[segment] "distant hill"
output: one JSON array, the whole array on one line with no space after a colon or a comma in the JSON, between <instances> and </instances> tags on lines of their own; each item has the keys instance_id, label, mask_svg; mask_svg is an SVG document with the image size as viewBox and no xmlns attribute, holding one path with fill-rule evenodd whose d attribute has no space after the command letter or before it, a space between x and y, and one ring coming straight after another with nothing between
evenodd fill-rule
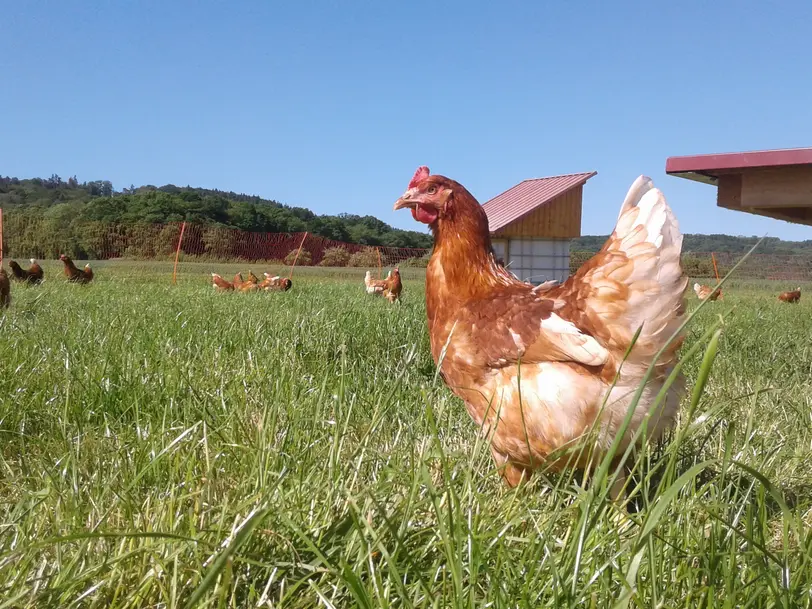
<instances>
[{"instance_id":1,"label":"distant hill","mask_svg":"<svg viewBox=\"0 0 812 609\"><path fill-rule=\"evenodd\" d=\"M705 253L709 252L744 254L757 243L760 237L733 236L722 234L684 234L682 253L701 252ZM812 240L798 241L784 241L780 239L767 237L755 253L762 254L812 254ZM583 236L571 242L571 251L596 252L602 247L608 236Z\"/></svg>"},{"instance_id":2,"label":"distant hill","mask_svg":"<svg viewBox=\"0 0 812 609\"><path fill-rule=\"evenodd\" d=\"M55 221L51 224L55 227L71 224L77 227L84 223L95 221L122 223L160 223L185 221L257 232L307 232L339 241L369 245L400 247L429 248L432 244L432 237L426 233L397 229L372 216L361 216L350 214L318 215L305 208L288 206L276 201L255 196L215 190L171 185L131 187L116 193L110 181L79 182L74 176L65 181L56 174L47 179L22 179L0 176L0 206L11 214L44 216Z\"/></svg>"},{"instance_id":3,"label":"distant hill","mask_svg":"<svg viewBox=\"0 0 812 609\"><path fill-rule=\"evenodd\" d=\"M110 181L79 182L75 176L66 181L57 175L46 178L21 179L0 176L0 206L10 214L39 216L53 221L44 223L56 231L68 224L80 232L82 224L95 221L121 223L158 223L186 221L207 225L221 226L256 232L307 232L335 240L352 243L398 247L431 248L432 236L422 232L397 229L372 216L361 216L350 214L318 215L306 208L294 207L256 196L216 190L171 185L130 187L117 192ZM684 237L683 248L684 253L696 252L745 253L757 241L758 237L689 234ZM812 254L812 240L797 242L768 237L759 249L759 253ZM575 252L596 252L604 243L607 236L585 236L572 241L571 250Z\"/></svg>"}]
</instances>

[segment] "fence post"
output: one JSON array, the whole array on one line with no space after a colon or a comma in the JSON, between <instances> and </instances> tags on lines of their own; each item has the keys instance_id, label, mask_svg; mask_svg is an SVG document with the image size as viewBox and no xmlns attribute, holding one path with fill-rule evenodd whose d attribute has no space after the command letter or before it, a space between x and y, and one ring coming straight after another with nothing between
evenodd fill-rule
<instances>
[{"instance_id":1,"label":"fence post","mask_svg":"<svg viewBox=\"0 0 812 609\"><path fill-rule=\"evenodd\" d=\"M288 279L292 279L293 271L306 238L307 238L308 232L305 233L298 249L292 265L291 266Z\"/></svg>"},{"instance_id":2,"label":"fence post","mask_svg":"<svg viewBox=\"0 0 812 609\"><path fill-rule=\"evenodd\" d=\"M182 224L177 247L176 251L176 255L174 263L172 284L175 285L176 283L176 278L177 268L179 260L179 256L186 226L185 220Z\"/></svg>"},{"instance_id":3,"label":"fence post","mask_svg":"<svg viewBox=\"0 0 812 609\"><path fill-rule=\"evenodd\" d=\"M719 275L717 264L715 256L715 253L712 252L712 260L715 273L716 277L717 283L718 284L720 280Z\"/></svg>"},{"instance_id":4,"label":"fence post","mask_svg":"<svg viewBox=\"0 0 812 609\"><path fill-rule=\"evenodd\" d=\"M380 251L380 247L376 247L376 249L378 260L378 271L379 269L378 275L378 279L380 279L382 274L382 268Z\"/></svg>"}]
</instances>

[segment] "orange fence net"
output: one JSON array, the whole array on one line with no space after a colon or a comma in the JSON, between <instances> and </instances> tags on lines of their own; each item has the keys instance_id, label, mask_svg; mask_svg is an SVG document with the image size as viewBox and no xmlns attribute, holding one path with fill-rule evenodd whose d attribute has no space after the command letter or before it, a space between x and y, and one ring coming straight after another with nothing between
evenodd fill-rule
<instances>
[{"instance_id":1,"label":"orange fence net","mask_svg":"<svg viewBox=\"0 0 812 609\"><path fill-rule=\"evenodd\" d=\"M52 218L23 216L7 213L5 219L5 241L2 249L8 258L57 259L63 252L77 260L108 260L119 259L142 260L244 262L252 261L289 266L309 266L363 267L367 269L380 269L398 265L425 266L430 250L345 243L306 233L269 233L249 232L231 228L184 223L148 224L113 224L98 222L72 223L61 228Z\"/></svg>"},{"instance_id":2,"label":"orange fence net","mask_svg":"<svg viewBox=\"0 0 812 609\"><path fill-rule=\"evenodd\" d=\"M754 253L743 262L732 277L742 279L789 281L812 281L812 256L807 254ZM705 278L715 283L717 277L724 277L744 255L739 253L708 253L693 252L683 254L682 258L683 268L688 275L694 278Z\"/></svg>"},{"instance_id":3,"label":"orange fence net","mask_svg":"<svg viewBox=\"0 0 812 609\"><path fill-rule=\"evenodd\" d=\"M36 217L6 211L2 223L0 259L56 259L63 252L77 260L157 260L171 263L177 261L172 275L183 274L182 262L256 262L269 265L296 266L354 267L377 271L379 277L393 266L426 267L430 250L346 243L307 233L258 233L223 227L178 222L161 224L113 224L98 222L64 222L59 218L44 215ZM757 253L750 256L737 271L738 278L789 281L812 281L812 255L798 254ZM682 259L685 272L693 278L715 279L716 273L723 277L740 259L742 254L699 252L685 252ZM590 257L590 253L573 251L570 259L573 272Z\"/></svg>"}]
</instances>

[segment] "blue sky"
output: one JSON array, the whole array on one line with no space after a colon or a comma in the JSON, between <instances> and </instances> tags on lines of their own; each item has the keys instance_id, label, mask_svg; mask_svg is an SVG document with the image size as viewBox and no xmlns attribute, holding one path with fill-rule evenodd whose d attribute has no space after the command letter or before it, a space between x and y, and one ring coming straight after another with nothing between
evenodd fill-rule
<instances>
[{"instance_id":1,"label":"blue sky","mask_svg":"<svg viewBox=\"0 0 812 609\"><path fill-rule=\"evenodd\" d=\"M714 188L664 175L665 158L671 155L806 146L812 145L812 84L808 64L812 56L812 3L652 2L334 2L0 2L0 65L4 85L0 97L0 174L24 177L76 174L80 180L110 179L118 190L131 184L187 184L257 194L324 213L372 214L401 228L419 228L407 213L390 210L419 164L464 183L482 203L524 178L597 169L585 190L583 234L607 234L612 228L625 191L638 174L649 174L664 191L685 232L771 235L791 239L812 239L812 228L717 209Z\"/></svg>"}]
</instances>

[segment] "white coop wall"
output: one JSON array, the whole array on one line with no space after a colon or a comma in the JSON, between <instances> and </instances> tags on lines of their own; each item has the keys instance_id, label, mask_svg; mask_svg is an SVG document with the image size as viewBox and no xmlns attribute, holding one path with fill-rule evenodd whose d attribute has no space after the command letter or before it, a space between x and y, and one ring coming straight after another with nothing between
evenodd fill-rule
<instances>
[{"instance_id":1,"label":"white coop wall","mask_svg":"<svg viewBox=\"0 0 812 609\"><path fill-rule=\"evenodd\" d=\"M507 244L508 253L505 259L508 263L508 269L520 279L536 284L551 280L564 281L569 275L570 241L566 239L526 239L510 239ZM499 255L494 245L495 254Z\"/></svg>"}]
</instances>

